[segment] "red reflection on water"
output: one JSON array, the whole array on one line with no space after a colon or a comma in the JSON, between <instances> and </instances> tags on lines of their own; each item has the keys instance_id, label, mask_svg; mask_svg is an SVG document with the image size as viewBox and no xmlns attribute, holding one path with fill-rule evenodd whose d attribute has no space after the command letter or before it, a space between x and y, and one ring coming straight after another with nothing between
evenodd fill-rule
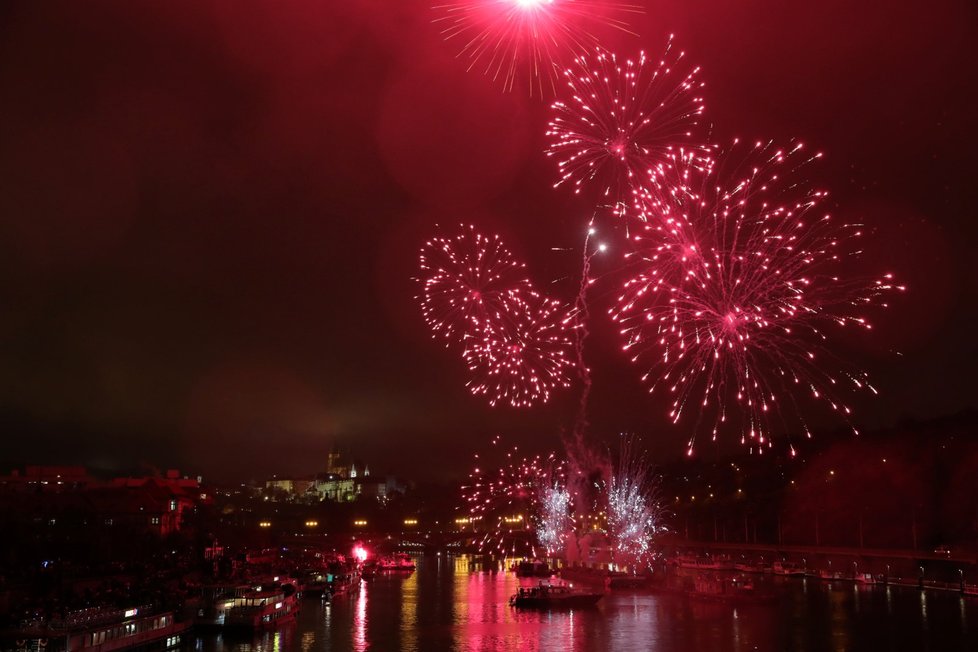
<instances>
[{"instance_id":1,"label":"red reflection on water","mask_svg":"<svg viewBox=\"0 0 978 652\"><path fill-rule=\"evenodd\" d=\"M453 639L456 650L518 650L522 652L533 652L543 649L570 652L576 649L575 645L583 623L573 612L549 612L517 610L508 604L509 598L521 586L533 585L540 580L518 578L515 574L503 571L486 571L470 572L456 563L454 580L455 596Z\"/></svg>"},{"instance_id":2,"label":"red reflection on water","mask_svg":"<svg viewBox=\"0 0 978 652\"><path fill-rule=\"evenodd\" d=\"M367 611L368 587L367 583L361 581L359 587L357 600L353 618L354 630L354 638L353 642L355 652L361 652L366 651L368 647L367 636L367 628L368 624Z\"/></svg>"}]
</instances>

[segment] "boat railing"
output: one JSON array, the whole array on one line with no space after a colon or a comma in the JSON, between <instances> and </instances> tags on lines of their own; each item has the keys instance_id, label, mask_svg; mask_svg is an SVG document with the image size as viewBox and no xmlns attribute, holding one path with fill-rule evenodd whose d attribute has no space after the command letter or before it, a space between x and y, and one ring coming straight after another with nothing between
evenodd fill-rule
<instances>
[{"instance_id":1,"label":"boat railing","mask_svg":"<svg viewBox=\"0 0 978 652\"><path fill-rule=\"evenodd\" d=\"M94 607L72 611L63 617L55 616L48 618L38 617L20 621L20 629L37 630L46 629L63 631L105 624L124 620L133 617L151 614L154 610L152 605L147 604L125 609L114 607Z\"/></svg>"}]
</instances>

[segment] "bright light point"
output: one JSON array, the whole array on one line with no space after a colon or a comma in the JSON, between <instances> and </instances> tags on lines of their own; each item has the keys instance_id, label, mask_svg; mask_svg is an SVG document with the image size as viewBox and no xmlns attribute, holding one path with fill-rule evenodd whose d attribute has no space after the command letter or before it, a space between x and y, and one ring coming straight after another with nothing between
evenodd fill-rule
<instances>
[{"instance_id":1,"label":"bright light point","mask_svg":"<svg viewBox=\"0 0 978 652\"><path fill-rule=\"evenodd\" d=\"M598 248L599 250L599 251L603 252L606 251L607 247L605 244L600 244Z\"/></svg>"}]
</instances>

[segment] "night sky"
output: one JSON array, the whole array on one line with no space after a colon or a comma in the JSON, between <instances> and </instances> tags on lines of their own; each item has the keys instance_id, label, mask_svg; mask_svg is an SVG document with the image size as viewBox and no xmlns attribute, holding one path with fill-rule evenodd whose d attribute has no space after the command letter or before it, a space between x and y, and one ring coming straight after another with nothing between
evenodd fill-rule
<instances>
[{"instance_id":1,"label":"night sky","mask_svg":"<svg viewBox=\"0 0 978 652\"><path fill-rule=\"evenodd\" d=\"M418 250L439 224L471 223L500 234L527 265L534 282L567 301L573 296L588 205L552 185L557 173L543 152L549 103L521 89L510 93L455 58L459 44L443 42L427 0L3 2L0 11L0 471L27 463L83 463L99 468L176 465L218 480L320 470L333 443L378 469L418 479L460 474L494 434L533 449L554 449L573 418L578 388L559 393L548 406L525 411L496 407L466 393L463 362L431 339L413 297ZM641 37L602 32L602 43L622 54L660 51L669 32L702 69L714 140L798 137L827 156L808 173L830 192L833 213L868 224L873 234L862 262L868 274L891 270L911 289L875 320L874 335L842 342L840 351L870 371L882 393L878 400L857 402L856 422L870 429L977 408L976 353L978 117L978 5L970 0L785 3L772 0L650 1L630 25ZM598 309L587 356L594 368L592 431L596 439L634 431L660 461L681 457L689 434L665 419L666 402L647 396Z\"/></svg>"}]
</instances>

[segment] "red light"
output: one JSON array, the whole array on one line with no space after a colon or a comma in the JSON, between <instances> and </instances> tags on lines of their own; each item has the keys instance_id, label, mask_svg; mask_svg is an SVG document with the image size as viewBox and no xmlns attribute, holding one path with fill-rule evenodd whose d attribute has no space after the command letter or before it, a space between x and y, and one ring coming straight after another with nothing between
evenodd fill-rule
<instances>
[{"instance_id":1,"label":"red light","mask_svg":"<svg viewBox=\"0 0 978 652\"><path fill-rule=\"evenodd\" d=\"M353 548L352 555L361 563L365 562L368 556L368 553L366 549L359 545L358 545Z\"/></svg>"}]
</instances>

